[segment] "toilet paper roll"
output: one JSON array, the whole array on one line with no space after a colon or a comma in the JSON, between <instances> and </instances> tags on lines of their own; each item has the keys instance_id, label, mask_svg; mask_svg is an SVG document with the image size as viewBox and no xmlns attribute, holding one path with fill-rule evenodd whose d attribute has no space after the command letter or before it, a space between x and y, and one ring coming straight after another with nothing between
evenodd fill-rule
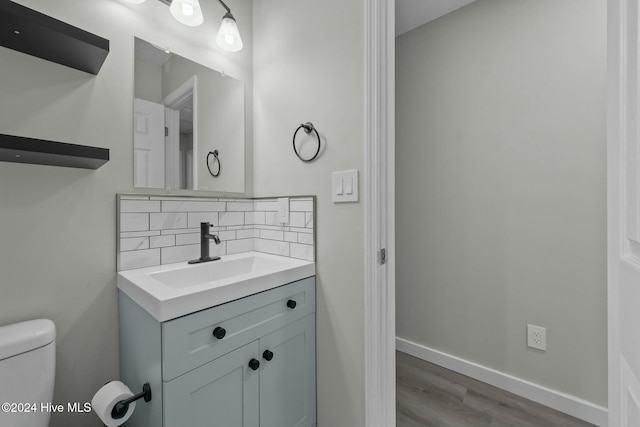
<instances>
[{"instance_id":1,"label":"toilet paper roll","mask_svg":"<svg viewBox=\"0 0 640 427\"><path fill-rule=\"evenodd\" d=\"M129 388L123 383L119 381L112 381L101 387L91 400L92 408L98 416L107 427L115 427L119 426L128 420L135 410L136 402L131 403L124 417L119 419L112 419L111 412L116 403L124 399L130 398L134 395Z\"/></svg>"}]
</instances>

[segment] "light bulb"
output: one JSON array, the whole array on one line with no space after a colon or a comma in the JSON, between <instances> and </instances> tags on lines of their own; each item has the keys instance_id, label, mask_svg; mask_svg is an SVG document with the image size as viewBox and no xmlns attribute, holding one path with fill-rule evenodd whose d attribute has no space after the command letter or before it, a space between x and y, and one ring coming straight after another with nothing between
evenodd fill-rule
<instances>
[{"instance_id":1,"label":"light bulb","mask_svg":"<svg viewBox=\"0 0 640 427\"><path fill-rule=\"evenodd\" d=\"M237 52L242 49L243 45L237 25L236 21L230 13L227 13L223 18L216 40L219 47L226 51L233 52Z\"/></svg>"},{"instance_id":2,"label":"light bulb","mask_svg":"<svg viewBox=\"0 0 640 427\"><path fill-rule=\"evenodd\" d=\"M186 16L193 16L194 12L194 9L192 5L184 2L182 4L181 10L182 8L182 14Z\"/></svg>"},{"instance_id":3,"label":"light bulb","mask_svg":"<svg viewBox=\"0 0 640 427\"><path fill-rule=\"evenodd\" d=\"M173 17L179 22L185 25L192 26L197 26L201 25L204 19L200 5L198 0L172 0L170 7L170 11Z\"/></svg>"}]
</instances>

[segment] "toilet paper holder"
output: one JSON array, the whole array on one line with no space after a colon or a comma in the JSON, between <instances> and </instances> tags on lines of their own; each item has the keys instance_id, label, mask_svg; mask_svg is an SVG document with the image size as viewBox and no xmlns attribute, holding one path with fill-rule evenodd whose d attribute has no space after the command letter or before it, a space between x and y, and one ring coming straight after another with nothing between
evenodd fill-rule
<instances>
[{"instance_id":1,"label":"toilet paper holder","mask_svg":"<svg viewBox=\"0 0 640 427\"><path fill-rule=\"evenodd\" d=\"M123 399L115 404L111 412L112 419L120 419L124 417L129 409L129 405L135 401L144 398L144 402L150 402L152 397L151 390L149 383L145 383L143 386L143 391L127 399Z\"/></svg>"}]
</instances>

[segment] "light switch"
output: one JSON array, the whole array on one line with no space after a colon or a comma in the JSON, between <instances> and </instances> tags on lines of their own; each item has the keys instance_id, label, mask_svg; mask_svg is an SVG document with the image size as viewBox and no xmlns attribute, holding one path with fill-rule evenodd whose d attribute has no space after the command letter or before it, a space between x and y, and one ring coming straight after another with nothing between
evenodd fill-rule
<instances>
[{"instance_id":1,"label":"light switch","mask_svg":"<svg viewBox=\"0 0 640 427\"><path fill-rule=\"evenodd\" d=\"M349 177L347 177L343 179L344 187L345 194L350 195L354 194L353 193L353 179Z\"/></svg>"},{"instance_id":2,"label":"light switch","mask_svg":"<svg viewBox=\"0 0 640 427\"><path fill-rule=\"evenodd\" d=\"M358 170L347 170L349 171L333 172L332 175L332 200L334 203L351 202L358 202Z\"/></svg>"}]
</instances>

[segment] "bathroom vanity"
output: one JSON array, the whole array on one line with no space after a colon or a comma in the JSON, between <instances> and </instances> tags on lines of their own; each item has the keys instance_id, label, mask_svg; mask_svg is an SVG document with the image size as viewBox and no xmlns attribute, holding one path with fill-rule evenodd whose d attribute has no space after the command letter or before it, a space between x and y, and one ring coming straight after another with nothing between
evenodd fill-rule
<instances>
[{"instance_id":1,"label":"bathroom vanity","mask_svg":"<svg viewBox=\"0 0 640 427\"><path fill-rule=\"evenodd\" d=\"M250 254L251 266L229 277L230 262L248 257L243 255L198 266L171 265L121 272L118 276L120 318L120 348L121 380L135 392L147 381L152 389L152 402L138 402L133 415L125 425L140 427L198 427L202 426L233 427L313 427L316 423L315 324L315 276L308 274L314 270L313 263L295 260L289 269L277 264L278 257L262 254ZM178 296L162 299L162 287L179 283L182 275L187 286L178 289ZM281 269L275 272L260 271L259 263L263 262ZM214 277L216 271L226 270L225 277ZM179 300L195 293L201 298ZM212 307L199 308L208 301L213 301ZM147 292L158 292L154 298L143 294ZM307 276L293 281L287 279L295 276ZM150 279L145 285L143 278Z\"/></svg>"}]
</instances>

